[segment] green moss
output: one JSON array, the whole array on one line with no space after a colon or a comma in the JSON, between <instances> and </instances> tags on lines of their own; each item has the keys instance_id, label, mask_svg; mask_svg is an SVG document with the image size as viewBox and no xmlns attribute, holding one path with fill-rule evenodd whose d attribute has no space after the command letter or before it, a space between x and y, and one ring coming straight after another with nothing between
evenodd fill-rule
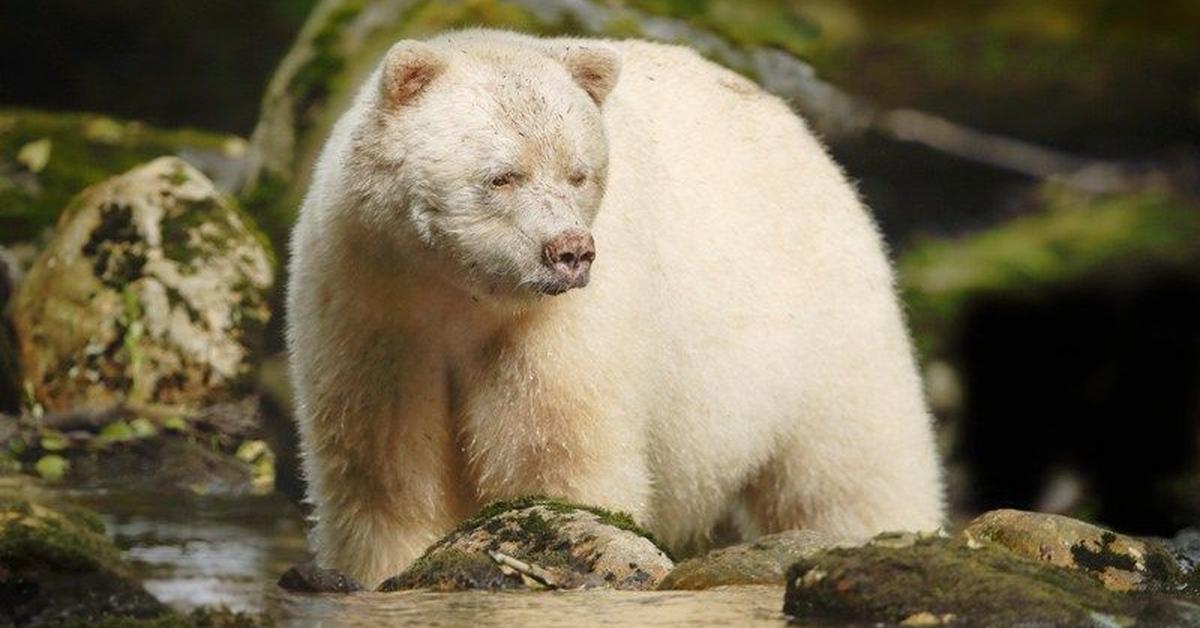
<instances>
[{"instance_id":1,"label":"green moss","mask_svg":"<svg viewBox=\"0 0 1200 628\"><path fill-rule=\"evenodd\" d=\"M222 152L233 136L189 130L161 130L138 123L81 113L54 113L20 109L0 109L0 244L34 239L54 224L73 197L85 188L154 158L188 148ZM37 173L30 172L17 163L16 155L24 145L41 138L50 139L53 148L46 166ZM96 128L107 129L104 133L96 132Z\"/></svg>"},{"instance_id":2,"label":"green moss","mask_svg":"<svg viewBox=\"0 0 1200 628\"><path fill-rule=\"evenodd\" d=\"M780 48L794 54L802 56L809 52L822 33L817 23L807 18L793 4L758 0L628 0L625 4L651 14L668 16L685 21L696 27L715 33L742 47L763 46Z\"/></svg>"},{"instance_id":3,"label":"green moss","mask_svg":"<svg viewBox=\"0 0 1200 628\"><path fill-rule=\"evenodd\" d=\"M1136 281L1147 272L1178 268L1200 275L1200 209L1195 202L1154 194L1085 198L1047 191L1045 211L963 239L927 239L917 242L900 261L901 286L921 353L930 356L945 355L971 302L994 295L1033 299L1065 286L1100 278L1110 286Z\"/></svg>"},{"instance_id":4,"label":"green moss","mask_svg":"<svg viewBox=\"0 0 1200 628\"><path fill-rule=\"evenodd\" d=\"M72 509L62 513L25 500L0 498L0 562L12 571L50 566L64 571L85 572L114 568L120 561L120 552L104 534L103 526L95 516L78 509Z\"/></svg>"},{"instance_id":5,"label":"green moss","mask_svg":"<svg viewBox=\"0 0 1200 628\"><path fill-rule=\"evenodd\" d=\"M498 501L485 506L472 517L460 524L449 537L475 528L503 513L538 506L557 513L567 513L580 510L595 514L601 523L639 535L649 540L670 558L672 554L649 532L637 524L629 513L608 510L600 507L577 504L565 500L541 496L529 496L510 500Z\"/></svg>"}]
</instances>

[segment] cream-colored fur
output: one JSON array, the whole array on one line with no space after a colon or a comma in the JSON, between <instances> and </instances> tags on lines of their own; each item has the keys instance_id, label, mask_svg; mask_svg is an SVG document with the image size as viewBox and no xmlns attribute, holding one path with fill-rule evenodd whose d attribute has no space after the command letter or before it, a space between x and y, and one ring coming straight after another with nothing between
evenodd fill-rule
<instances>
[{"instance_id":1,"label":"cream-colored fur","mask_svg":"<svg viewBox=\"0 0 1200 628\"><path fill-rule=\"evenodd\" d=\"M628 512L675 547L702 547L715 525L739 512L745 535L807 527L857 537L889 529L928 529L942 522L942 489L929 418L880 236L843 175L800 120L779 100L685 48L634 41L544 40L491 31L464 31L430 41L397 43L335 128L321 156L292 241L289 338L319 563L346 571L370 586L402 570L431 543L487 501L541 493ZM597 249L590 285L553 296L540 246L564 229L590 229Z\"/></svg>"}]
</instances>

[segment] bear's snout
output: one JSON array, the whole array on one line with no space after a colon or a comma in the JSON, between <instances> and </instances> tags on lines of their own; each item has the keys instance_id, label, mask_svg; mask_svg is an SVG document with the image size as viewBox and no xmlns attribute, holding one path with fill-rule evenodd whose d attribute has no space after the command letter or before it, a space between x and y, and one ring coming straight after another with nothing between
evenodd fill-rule
<instances>
[{"instance_id":1,"label":"bear's snout","mask_svg":"<svg viewBox=\"0 0 1200 628\"><path fill-rule=\"evenodd\" d=\"M560 234L548 241L543 250L543 262L553 273L561 289L554 292L560 292L571 288L584 287L588 283L590 266L595 257L594 238L588 233L581 230L571 230Z\"/></svg>"}]
</instances>

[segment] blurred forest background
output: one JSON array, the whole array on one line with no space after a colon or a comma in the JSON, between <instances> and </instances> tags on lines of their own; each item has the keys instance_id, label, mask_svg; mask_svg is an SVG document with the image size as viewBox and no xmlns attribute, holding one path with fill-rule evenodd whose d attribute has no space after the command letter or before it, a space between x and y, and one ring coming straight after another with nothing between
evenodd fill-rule
<instances>
[{"instance_id":1,"label":"blurred forest background","mask_svg":"<svg viewBox=\"0 0 1200 628\"><path fill-rule=\"evenodd\" d=\"M1139 533L1169 536L1200 521L1200 34L1200 4L1192 0L1008 0L959 2L867 0L464 0L449 2L382 0L290 0L178 2L44 0L0 3L0 246L8 248L12 290L50 241L63 206L82 189L161 154L179 154L210 177L260 225L278 260L315 150L355 82L392 40L473 25L595 36L655 38L687 44L763 83L806 114L874 212L892 249L951 473L951 499L958 516L1001 505L1064 512ZM101 433L112 420L124 422L120 447L161 438L163 418L151 412L123 413L52 429L26 417L69 410L43 368L31 382L29 365L0 359L10 393L1 410L20 418L0 434L12 471L85 482L88 467L109 474L94 443L46 441L45 431ZM222 441L232 427L201 411L200 428L216 449L251 465L279 465L266 482L287 485L287 438L248 430ZM286 425L287 389L279 382L278 291L263 296L273 316L264 339L249 344L257 356L248 387L262 397L263 421ZM131 361L128 324L110 351L113 361ZM194 409L208 403L183 396L148 399ZM269 461L246 444L268 442ZM18 300L8 303L8 315L21 321Z\"/></svg>"}]
</instances>

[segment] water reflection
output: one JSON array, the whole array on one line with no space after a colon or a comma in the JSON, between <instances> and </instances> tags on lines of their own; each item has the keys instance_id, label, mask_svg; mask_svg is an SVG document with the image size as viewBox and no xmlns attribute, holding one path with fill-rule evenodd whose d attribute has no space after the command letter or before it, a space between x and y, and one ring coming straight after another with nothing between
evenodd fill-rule
<instances>
[{"instance_id":1,"label":"water reflection","mask_svg":"<svg viewBox=\"0 0 1200 628\"><path fill-rule=\"evenodd\" d=\"M273 590L276 578L290 566L307 558L302 521L293 506L279 496L269 495L224 496L168 495L113 491L90 491L71 495L75 500L99 512L107 527L149 592L164 602L182 610L209 605L223 605L234 610L257 612L264 610L266 597Z\"/></svg>"},{"instance_id":2,"label":"water reflection","mask_svg":"<svg viewBox=\"0 0 1200 628\"><path fill-rule=\"evenodd\" d=\"M575 627L583 625L656 626L784 626L788 622L782 612L783 591L781 587L734 587L702 592L640 592L592 591L521 593L449 593L413 592L332 596L272 594L270 606L271 613L282 625L311 626L500 626Z\"/></svg>"}]
</instances>

